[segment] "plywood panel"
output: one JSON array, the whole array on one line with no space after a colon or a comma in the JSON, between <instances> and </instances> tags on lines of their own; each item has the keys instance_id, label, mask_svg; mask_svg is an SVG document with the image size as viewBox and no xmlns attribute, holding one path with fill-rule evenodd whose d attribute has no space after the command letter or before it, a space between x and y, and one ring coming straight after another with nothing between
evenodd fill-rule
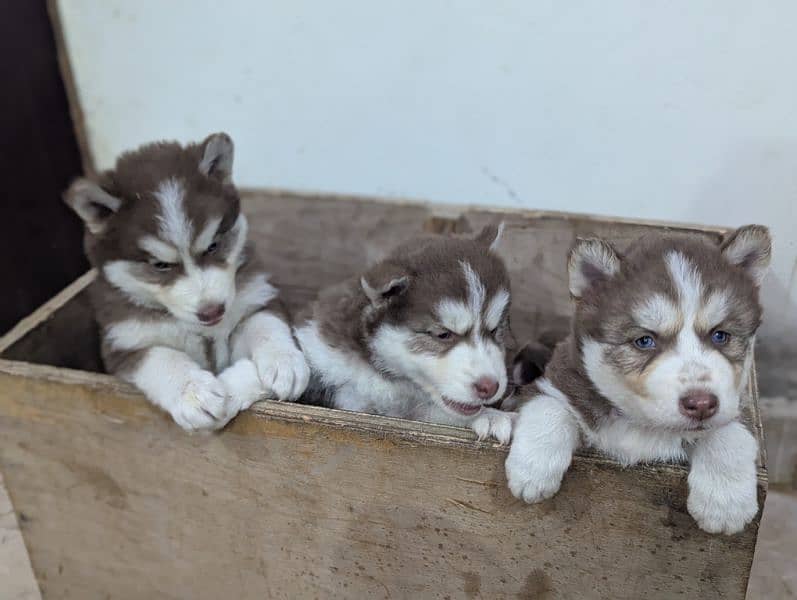
<instances>
[{"instance_id":1,"label":"plywood panel","mask_svg":"<svg viewBox=\"0 0 797 600\"><path fill-rule=\"evenodd\" d=\"M264 403L239 416L221 435L186 435L132 389L106 376L0 361L0 462L30 550L32 563L44 597L187 598L356 598L669 598L674 597L743 598L757 533L757 522L735 537L712 536L699 531L685 510L686 469L673 464L624 469L591 453L577 457L559 494L546 503L530 507L510 497L502 473L505 449L476 441L466 430L301 406Z\"/></svg>"}]
</instances>

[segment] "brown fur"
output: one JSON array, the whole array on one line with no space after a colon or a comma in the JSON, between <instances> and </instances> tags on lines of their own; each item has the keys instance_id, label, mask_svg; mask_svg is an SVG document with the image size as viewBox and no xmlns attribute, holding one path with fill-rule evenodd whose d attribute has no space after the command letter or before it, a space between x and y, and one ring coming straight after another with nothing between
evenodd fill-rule
<instances>
[{"instance_id":1,"label":"brown fur","mask_svg":"<svg viewBox=\"0 0 797 600\"><path fill-rule=\"evenodd\" d=\"M581 341L587 337L610 346L605 358L612 367L623 373L628 386L643 398L645 377L656 360L674 341L672 334L657 335L657 349L642 352L632 345L633 340L648 333L634 321L634 307L640 305L653 294L660 294L678 304L677 292L663 258L671 251L677 250L688 258L699 272L704 286L704 300L716 290L728 290L731 303L728 317L721 323L715 323L697 332L707 345L714 327L731 333L730 341L724 346L715 346L732 363L739 382L745 355L761 320L762 312L756 283L746 270L751 263L731 265L720 252L735 239L736 233L720 247L703 239L679 235L650 234L635 241L622 257L614 251L619 261L619 271L613 278L586 272L592 284L577 298L571 336L557 345L544 375L566 395L589 427L594 427L613 410L612 403L595 389L583 367ZM529 399L539 392L533 384L519 392L520 398ZM749 261L769 260L767 255L763 258L754 255Z\"/></svg>"},{"instance_id":2,"label":"brown fur","mask_svg":"<svg viewBox=\"0 0 797 600\"><path fill-rule=\"evenodd\" d=\"M299 324L312 318L318 323L321 334L330 345L356 354L372 363L368 339L381 324L397 324L419 332L416 342L419 351L442 354L450 350L458 340L436 340L425 333L438 327L434 315L434 307L443 297L466 301L468 290L460 261L468 262L484 284L488 301L501 288L510 291L510 283L504 262L488 248L498 234L496 228L490 226L478 234L475 239L432 236L417 238L398 247L386 258L363 273L322 291L317 300L298 320ZM407 283L398 290L390 290L387 296L375 303L366 295L361 284L363 277L371 289L382 290L392 282L400 280ZM500 345L508 331L508 305L495 336Z\"/></svg>"},{"instance_id":3,"label":"brown fur","mask_svg":"<svg viewBox=\"0 0 797 600\"><path fill-rule=\"evenodd\" d=\"M117 213L108 215L106 230L99 236L86 232L85 243L86 253L93 266L99 267L111 259L146 260L146 254L138 248L136 241L144 234L156 234L158 223L154 216L158 211L158 202L153 194L164 180L175 177L185 185L185 207L188 218L193 222L196 236L210 219L222 217L220 231L224 232L232 226L240 212L240 199L234 186L217 178L203 175L198 168L208 140L199 144L189 144L184 147L175 142L156 142L123 154L117 160L114 168L103 173L96 183L106 192L123 202ZM224 255L219 252L211 260L219 260Z\"/></svg>"}]
</instances>

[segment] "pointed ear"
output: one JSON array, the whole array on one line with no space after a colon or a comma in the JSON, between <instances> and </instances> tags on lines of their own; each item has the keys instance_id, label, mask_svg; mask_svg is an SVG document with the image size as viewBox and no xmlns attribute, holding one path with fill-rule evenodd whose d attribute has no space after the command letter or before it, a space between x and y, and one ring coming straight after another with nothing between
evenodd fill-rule
<instances>
[{"instance_id":1,"label":"pointed ear","mask_svg":"<svg viewBox=\"0 0 797 600\"><path fill-rule=\"evenodd\" d=\"M594 285L601 281L610 280L620 269L620 259L618 254L608 242L598 239L578 239L571 250L568 258L569 288L573 297L580 298Z\"/></svg>"},{"instance_id":2,"label":"pointed ear","mask_svg":"<svg viewBox=\"0 0 797 600\"><path fill-rule=\"evenodd\" d=\"M365 294L373 306L384 306L395 298L404 294L409 287L410 279L404 272L394 265L379 264L365 275L361 277L360 283Z\"/></svg>"},{"instance_id":3,"label":"pointed ear","mask_svg":"<svg viewBox=\"0 0 797 600\"><path fill-rule=\"evenodd\" d=\"M760 225L748 225L739 228L724 241L721 248L722 254L727 261L743 269L753 280L756 286L760 285L768 269L771 257L771 238L768 228Z\"/></svg>"},{"instance_id":4,"label":"pointed ear","mask_svg":"<svg viewBox=\"0 0 797 600\"><path fill-rule=\"evenodd\" d=\"M207 177L216 179L223 183L231 183L232 179L232 171L234 155L234 145L230 136L225 133L217 133L211 135L203 141L201 145L202 151L202 157L199 164L199 171Z\"/></svg>"},{"instance_id":5,"label":"pointed ear","mask_svg":"<svg viewBox=\"0 0 797 600\"><path fill-rule=\"evenodd\" d=\"M65 202L84 222L87 229L94 235L100 235L104 232L111 217L118 211L122 204L122 200L108 193L97 184L85 178L79 178L72 183L63 196Z\"/></svg>"},{"instance_id":6,"label":"pointed ear","mask_svg":"<svg viewBox=\"0 0 797 600\"><path fill-rule=\"evenodd\" d=\"M504 231L505 225L503 221L497 225L487 225L475 236L474 241L488 248L488 251L495 251L499 244Z\"/></svg>"}]
</instances>

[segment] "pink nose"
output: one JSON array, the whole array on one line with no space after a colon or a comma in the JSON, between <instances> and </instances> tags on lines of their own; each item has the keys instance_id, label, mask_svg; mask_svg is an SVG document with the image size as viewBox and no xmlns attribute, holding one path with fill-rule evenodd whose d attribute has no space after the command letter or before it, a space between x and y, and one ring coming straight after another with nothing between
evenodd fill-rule
<instances>
[{"instance_id":1,"label":"pink nose","mask_svg":"<svg viewBox=\"0 0 797 600\"><path fill-rule=\"evenodd\" d=\"M492 398L497 392L499 385L498 381L491 377L483 376L478 379L473 385L477 395L479 398L484 400Z\"/></svg>"},{"instance_id":2,"label":"pink nose","mask_svg":"<svg viewBox=\"0 0 797 600\"><path fill-rule=\"evenodd\" d=\"M682 414L691 418L701 420L705 420L714 415L717 411L719 403L717 396L705 390L693 390L688 392L680 398L680 404L679 409Z\"/></svg>"},{"instance_id":3,"label":"pink nose","mask_svg":"<svg viewBox=\"0 0 797 600\"><path fill-rule=\"evenodd\" d=\"M206 324L214 324L220 321L225 313L225 308L223 304L215 304L211 305L207 305L203 307L197 312L197 316L201 323Z\"/></svg>"}]
</instances>

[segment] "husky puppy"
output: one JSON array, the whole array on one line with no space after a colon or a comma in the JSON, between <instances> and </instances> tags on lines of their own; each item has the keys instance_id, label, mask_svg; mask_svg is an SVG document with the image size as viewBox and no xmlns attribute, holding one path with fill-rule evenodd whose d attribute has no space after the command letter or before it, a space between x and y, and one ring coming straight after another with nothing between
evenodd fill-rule
<instances>
[{"instance_id":1,"label":"husky puppy","mask_svg":"<svg viewBox=\"0 0 797 600\"><path fill-rule=\"evenodd\" d=\"M481 438L491 435L504 444L510 439L514 414L489 407L502 398L507 386L504 346L510 303L510 284L504 263L494 251L501 229L489 226L474 238L427 238L406 243L362 275L323 291L311 309L311 316L302 324L297 323L296 336L311 367L311 383L305 399L335 408L454 425L471 426Z\"/></svg>"},{"instance_id":2,"label":"husky puppy","mask_svg":"<svg viewBox=\"0 0 797 600\"><path fill-rule=\"evenodd\" d=\"M265 395L288 401L300 397L310 376L305 360L293 340L289 324L276 299L277 292L247 246L247 219L240 211L238 194L231 180L234 149L230 136L221 133L210 136L200 144L154 143L120 156L114 168L95 180L77 179L65 194L65 201L86 223L84 243L88 258L99 274L89 290L102 336L102 356L107 370L137 386L151 402L168 412L184 430L221 428L240 411Z\"/></svg>"},{"instance_id":3,"label":"husky puppy","mask_svg":"<svg viewBox=\"0 0 797 600\"><path fill-rule=\"evenodd\" d=\"M763 314L758 297L759 286L769 264L771 243L767 228L752 225L740 228L721 245L686 236L652 236L640 238L622 256L607 242L596 239L577 241L569 257L569 288L576 302L571 335L558 345L543 377L527 387L506 465L509 488L516 497L536 503L555 494L579 444L597 448L626 465L649 461L690 460L688 511L704 531L731 534L742 530L757 512L756 469L757 441L739 420L741 391L747 385L755 335Z\"/></svg>"}]
</instances>

